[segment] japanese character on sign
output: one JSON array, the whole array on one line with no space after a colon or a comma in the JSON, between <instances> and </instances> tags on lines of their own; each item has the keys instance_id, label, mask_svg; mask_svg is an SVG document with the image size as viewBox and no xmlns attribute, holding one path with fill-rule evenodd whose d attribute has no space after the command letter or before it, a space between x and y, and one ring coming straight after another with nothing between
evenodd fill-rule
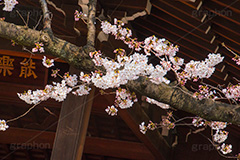
<instances>
[{"instance_id":1,"label":"japanese character on sign","mask_svg":"<svg viewBox=\"0 0 240 160\"><path fill-rule=\"evenodd\" d=\"M36 69L35 64L36 63L31 60L33 59L28 60L25 58L20 64L24 66L21 66L21 72L19 76L19 77L23 77L26 78L32 76L33 76L35 80L37 78L37 76L34 72L33 69Z\"/></svg>"},{"instance_id":2,"label":"japanese character on sign","mask_svg":"<svg viewBox=\"0 0 240 160\"><path fill-rule=\"evenodd\" d=\"M8 56L3 56L1 57L0 58L0 73L3 73L3 76L6 76L6 74L11 75L13 74L11 73L13 72L9 71L14 69L13 63L14 59L13 59Z\"/></svg>"}]
</instances>

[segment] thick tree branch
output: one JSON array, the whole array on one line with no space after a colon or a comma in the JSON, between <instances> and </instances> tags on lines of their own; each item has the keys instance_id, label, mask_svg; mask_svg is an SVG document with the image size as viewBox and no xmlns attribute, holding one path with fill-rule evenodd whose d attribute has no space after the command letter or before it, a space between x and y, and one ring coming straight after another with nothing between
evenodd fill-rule
<instances>
[{"instance_id":1,"label":"thick tree branch","mask_svg":"<svg viewBox=\"0 0 240 160\"><path fill-rule=\"evenodd\" d=\"M45 54L51 55L59 58L65 61L79 69L87 71L92 71L93 67L94 69L94 64L91 60L89 56L89 52L95 51L95 48L93 46L89 46L79 47L66 41L53 36L50 38L49 34L45 32L38 31L24 27L25 26L20 26L10 23L2 21L0 21L0 37L5 38L10 40L14 40L17 44L28 47L34 47L36 42L41 42L44 44Z\"/></svg>"},{"instance_id":2,"label":"thick tree branch","mask_svg":"<svg viewBox=\"0 0 240 160\"><path fill-rule=\"evenodd\" d=\"M234 123L232 124L240 125L240 106L238 105L232 105L220 102L216 102L212 100L208 99L198 100L195 98L184 92L179 88L164 84L157 85L152 83L144 77L140 77L139 79L135 81L131 81L127 84L128 88L137 92L155 99L161 102L168 104L172 107L181 110L197 115L208 120L213 120Z\"/></svg>"},{"instance_id":3,"label":"thick tree branch","mask_svg":"<svg viewBox=\"0 0 240 160\"><path fill-rule=\"evenodd\" d=\"M51 23L51 16L47 6L47 4L45 0L39 0L39 2L40 2L43 13L43 26L44 24L43 30L49 32L51 34L52 34Z\"/></svg>"},{"instance_id":4,"label":"thick tree branch","mask_svg":"<svg viewBox=\"0 0 240 160\"><path fill-rule=\"evenodd\" d=\"M87 45L92 46L94 47L95 43L95 31L96 33L95 23L96 7L97 0L90 0L88 5L89 5L88 21L87 25L88 29L87 41Z\"/></svg>"}]
</instances>

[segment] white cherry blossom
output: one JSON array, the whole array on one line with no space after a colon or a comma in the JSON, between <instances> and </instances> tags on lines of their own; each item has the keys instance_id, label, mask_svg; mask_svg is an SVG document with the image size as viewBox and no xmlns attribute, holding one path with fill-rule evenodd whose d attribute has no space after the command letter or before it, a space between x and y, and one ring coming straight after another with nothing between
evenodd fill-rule
<instances>
[{"instance_id":1,"label":"white cherry blossom","mask_svg":"<svg viewBox=\"0 0 240 160\"><path fill-rule=\"evenodd\" d=\"M79 96L88 95L90 90L92 89L90 88L84 84L83 85L79 85L78 89L72 92L73 94Z\"/></svg>"},{"instance_id":2,"label":"white cherry blossom","mask_svg":"<svg viewBox=\"0 0 240 160\"><path fill-rule=\"evenodd\" d=\"M18 4L18 1L14 0L4 0L4 5L5 5L3 9L5 11L10 11L8 12L12 11L16 4Z\"/></svg>"},{"instance_id":3,"label":"white cherry blossom","mask_svg":"<svg viewBox=\"0 0 240 160\"><path fill-rule=\"evenodd\" d=\"M8 128L10 127L7 125L5 120L0 120L0 131L4 131Z\"/></svg>"}]
</instances>

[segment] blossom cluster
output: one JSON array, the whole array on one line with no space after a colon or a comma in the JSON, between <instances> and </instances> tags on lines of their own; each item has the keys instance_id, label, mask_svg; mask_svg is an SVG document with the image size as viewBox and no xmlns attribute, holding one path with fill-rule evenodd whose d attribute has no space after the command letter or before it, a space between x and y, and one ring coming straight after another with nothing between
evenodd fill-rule
<instances>
[{"instance_id":1,"label":"blossom cluster","mask_svg":"<svg viewBox=\"0 0 240 160\"><path fill-rule=\"evenodd\" d=\"M158 128L159 127L167 127L167 129L172 129L176 126L175 125L174 123L170 121L173 115L172 112L167 112L167 117L163 119L162 118L162 122L160 124L152 122L153 121L148 121L150 122L146 125L145 126L145 122L142 122L139 126L140 132L143 132L141 133L146 134L147 130L154 130Z\"/></svg>"},{"instance_id":2,"label":"blossom cluster","mask_svg":"<svg viewBox=\"0 0 240 160\"><path fill-rule=\"evenodd\" d=\"M73 94L79 96L88 95L90 90L91 90L91 88L84 84L80 85L79 85L78 89L72 92Z\"/></svg>"},{"instance_id":3,"label":"blossom cluster","mask_svg":"<svg viewBox=\"0 0 240 160\"><path fill-rule=\"evenodd\" d=\"M166 129L173 129L175 127L175 123L170 121L170 119L169 118L166 118L162 119L162 125L166 127L168 128Z\"/></svg>"},{"instance_id":4,"label":"blossom cluster","mask_svg":"<svg viewBox=\"0 0 240 160\"><path fill-rule=\"evenodd\" d=\"M138 101L137 100L135 93L131 93L125 89L119 88L116 90L115 103L115 105L120 108L123 109L124 109L132 107L133 103ZM113 105L110 107L109 105L105 110L109 115L113 116L117 115L118 109Z\"/></svg>"},{"instance_id":5,"label":"blossom cluster","mask_svg":"<svg viewBox=\"0 0 240 160\"><path fill-rule=\"evenodd\" d=\"M41 90L38 89L34 91L30 90L26 91L28 92L21 93L17 93L20 99L24 100L26 103L31 104L35 104L33 105L40 103L41 101L45 101L50 98L54 99L57 101L61 102L67 97L67 93L68 95L71 91L74 95L80 96L89 94L89 92L91 89L85 81L81 81L83 72L78 76L75 74L71 75L70 76L68 72L61 78L63 78L61 82L62 83L53 82L53 84L51 85L47 85L46 84L45 89ZM53 70L53 72L52 76L56 77L58 75L59 69L55 69L57 70ZM81 84L77 84L81 82Z\"/></svg>"},{"instance_id":6,"label":"blossom cluster","mask_svg":"<svg viewBox=\"0 0 240 160\"><path fill-rule=\"evenodd\" d=\"M192 80L197 81L199 79L208 78L214 73L215 69L215 67L213 67L223 61L224 57L220 57L222 56L220 54L216 54L212 53L208 55L208 59L207 57L204 61L194 61L192 60L185 65L184 72L185 73L183 78L186 79L194 79Z\"/></svg>"},{"instance_id":7,"label":"blossom cluster","mask_svg":"<svg viewBox=\"0 0 240 160\"><path fill-rule=\"evenodd\" d=\"M18 1L16 0L4 0L4 5L5 5L3 9L5 11L12 11L16 4L18 4Z\"/></svg>"},{"instance_id":8,"label":"blossom cluster","mask_svg":"<svg viewBox=\"0 0 240 160\"><path fill-rule=\"evenodd\" d=\"M240 84L236 84L238 85L232 85L222 90L222 91L225 95L226 98L230 99L234 99L238 101L240 100Z\"/></svg>"},{"instance_id":9,"label":"blossom cluster","mask_svg":"<svg viewBox=\"0 0 240 160\"><path fill-rule=\"evenodd\" d=\"M24 93L17 93L18 97L26 102L26 103L31 104L37 104L42 101L45 101L50 98L56 99L55 100L60 102L64 100L69 92L71 92L72 88L68 87L65 80L62 80L61 83L59 83L53 82L53 85L46 85L44 90L38 90L38 89L34 91L30 90Z\"/></svg>"},{"instance_id":10,"label":"blossom cluster","mask_svg":"<svg viewBox=\"0 0 240 160\"><path fill-rule=\"evenodd\" d=\"M223 143L222 144L220 148L220 146L216 148L219 150L224 154L227 154L232 152L232 145L230 144L226 144L222 142L225 142L228 137L229 132L222 130L225 129L227 127L227 123L225 122L213 121L209 123L209 125L214 131L215 129L215 134L213 136L213 141L219 144Z\"/></svg>"},{"instance_id":11,"label":"blossom cluster","mask_svg":"<svg viewBox=\"0 0 240 160\"><path fill-rule=\"evenodd\" d=\"M211 90L207 85L199 85L199 87L198 91L193 94L193 97L198 98L200 100L201 100L205 98L209 99L213 99L213 100L219 97L215 95L216 93L216 91L215 90Z\"/></svg>"},{"instance_id":12,"label":"blossom cluster","mask_svg":"<svg viewBox=\"0 0 240 160\"><path fill-rule=\"evenodd\" d=\"M94 51L96 52L91 52L90 55L93 58L93 62L98 66L103 66L106 70L106 72L104 76L101 72L96 72L92 74L91 80L95 86L102 89L115 88L125 84L130 80L135 80L140 76L149 76L150 80L154 83L159 84L163 82L167 83L171 82L164 77L167 73L167 69L166 71L162 66L158 65L154 67L152 64L148 64L148 57L145 55L140 54L135 52L133 55L129 56L125 56L117 55L117 61L111 60L107 58L102 58L101 55L100 51Z\"/></svg>"},{"instance_id":13,"label":"blossom cluster","mask_svg":"<svg viewBox=\"0 0 240 160\"><path fill-rule=\"evenodd\" d=\"M216 149L220 150L223 154L227 154L232 152L232 145L223 143L224 142L225 142L228 137L229 132L222 130L225 129L227 127L227 123L225 122L214 121L210 122L203 119L199 117L191 118L193 117L187 117L187 118L192 119L192 125L196 127L206 127L207 125L212 128L211 129L215 131L215 133L216 134L212 135L213 142L212 142L216 147ZM179 120L175 120L172 116L172 112L168 112L166 117L161 120L163 121L159 123L161 124L154 123L151 121L149 121L148 125L145 125L145 122L142 122L139 126L140 131L144 134L145 134L147 130L153 130L157 128L159 127L157 126L163 127L167 127L167 129L173 129L178 123L186 118L183 118ZM173 119L173 121L170 120Z\"/></svg>"},{"instance_id":14,"label":"blossom cluster","mask_svg":"<svg viewBox=\"0 0 240 160\"><path fill-rule=\"evenodd\" d=\"M132 94L128 91L126 89L118 88L118 90L116 90L116 98L115 102L119 108L120 107L122 109L124 109L132 107L133 103L138 101L137 100L137 99L135 94L133 92Z\"/></svg>"},{"instance_id":15,"label":"blossom cluster","mask_svg":"<svg viewBox=\"0 0 240 160\"><path fill-rule=\"evenodd\" d=\"M212 75L215 70L214 66L218 64L223 61L223 57L219 54L210 53L207 58L203 61L191 61L185 64L185 68L179 71L182 67L184 63L184 61L182 58L176 57L176 53L179 49L178 46L175 46L165 39L164 38L160 39L155 36L151 36L146 38L143 42L139 42L135 39L131 38L132 32L128 28L124 28L124 23L115 19L113 25L107 21L103 21L101 24L102 31L106 34L110 34L114 35L116 39L120 39L131 48L133 48L137 51L140 51L143 47L145 55L150 56L152 52L153 54L160 59L160 65L152 66L148 66L151 72L151 75L148 75L150 79L153 83L159 84L163 82L168 83L170 82L164 77L171 68L176 74L180 83L183 85L185 84L187 80L192 80L196 81L201 78L208 78ZM101 62L97 63L101 65Z\"/></svg>"},{"instance_id":16,"label":"blossom cluster","mask_svg":"<svg viewBox=\"0 0 240 160\"><path fill-rule=\"evenodd\" d=\"M145 122L142 122L139 126L140 132L144 134L146 134L147 130L149 129L150 130L154 130L158 127L157 124L158 123L154 123L151 121L150 120L147 126L145 126Z\"/></svg>"},{"instance_id":17,"label":"blossom cluster","mask_svg":"<svg viewBox=\"0 0 240 160\"><path fill-rule=\"evenodd\" d=\"M222 143L227 139L228 135L229 132L220 130L216 131L216 132L213 136L214 141L218 143Z\"/></svg>"},{"instance_id":18,"label":"blossom cluster","mask_svg":"<svg viewBox=\"0 0 240 160\"><path fill-rule=\"evenodd\" d=\"M226 128L227 126L227 122L226 122L212 121L209 125L212 129L218 131Z\"/></svg>"}]
</instances>

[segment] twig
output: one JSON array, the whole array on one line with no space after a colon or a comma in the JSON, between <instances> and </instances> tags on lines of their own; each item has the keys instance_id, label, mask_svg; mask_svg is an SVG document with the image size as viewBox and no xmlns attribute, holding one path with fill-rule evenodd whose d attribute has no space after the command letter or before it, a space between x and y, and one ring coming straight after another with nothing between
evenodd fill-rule
<instances>
[{"instance_id":1,"label":"twig","mask_svg":"<svg viewBox=\"0 0 240 160\"><path fill-rule=\"evenodd\" d=\"M23 114L17 117L6 121L6 123L8 123L19 119L25 116L26 115L39 104L41 103L39 101L38 103L34 105L30 108Z\"/></svg>"},{"instance_id":2,"label":"twig","mask_svg":"<svg viewBox=\"0 0 240 160\"><path fill-rule=\"evenodd\" d=\"M221 45L229 51L236 56L238 56L238 55L224 44L224 42L222 42Z\"/></svg>"},{"instance_id":3,"label":"twig","mask_svg":"<svg viewBox=\"0 0 240 160\"><path fill-rule=\"evenodd\" d=\"M43 16L41 15L37 23L33 29L36 30L36 29L40 23L41 20Z\"/></svg>"},{"instance_id":4,"label":"twig","mask_svg":"<svg viewBox=\"0 0 240 160\"><path fill-rule=\"evenodd\" d=\"M29 21L30 13L31 12L28 12L27 17L27 22L26 22L28 26Z\"/></svg>"},{"instance_id":5,"label":"twig","mask_svg":"<svg viewBox=\"0 0 240 160\"><path fill-rule=\"evenodd\" d=\"M22 49L30 53L30 56L29 58L26 62L22 63L24 62L20 62L20 64L24 65L28 63L32 58L32 55L36 55L29 50L23 46L23 48Z\"/></svg>"},{"instance_id":6,"label":"twig","mask_svg":"<svg viewBox=\"0 0 240 160\"><path fill-rule=\"evenodd\" d=\"M103 21L99 18L97 17L96 17L95 18L101 22Z\"/></svg>"},{"instance_id":7,"label":"twig","mask_svg":"<svg viewBox=\"0 0 240 160\"><path fill-rule=\"evenodd\" d=\"M47 4L45 0L39 0L39 2L40 2L43 13L43 26L44 24L43 30L45 30L52 34L51 24L52 16L50 16L51 14L48 9Z\"/></svg>"},{"instance_id":8,"label":"twig","mask_svg":"<svg viewBox=\"0 0 240 160\"><path fill-rule=\"evenodd\" d=\"M28 25L27 23L19 12L20 11L16 10L17 14L19 15L23 22L24 22L25 26L29 26Z\"/></svg>"},{"instance_id":9,"label":"twig","mask_svg":"<svg viewBox=\"0 0 240 160\"><path fill-rule=\"evenodd\" d=\"M225 158L229 158L230 160L230 158L233 159L237 159L237 157L235 156L226 156L224 155L217 149L215 144L208 138L206 139L214 146L217 151L219 155Z\"/></svg>"}]
</instances>

